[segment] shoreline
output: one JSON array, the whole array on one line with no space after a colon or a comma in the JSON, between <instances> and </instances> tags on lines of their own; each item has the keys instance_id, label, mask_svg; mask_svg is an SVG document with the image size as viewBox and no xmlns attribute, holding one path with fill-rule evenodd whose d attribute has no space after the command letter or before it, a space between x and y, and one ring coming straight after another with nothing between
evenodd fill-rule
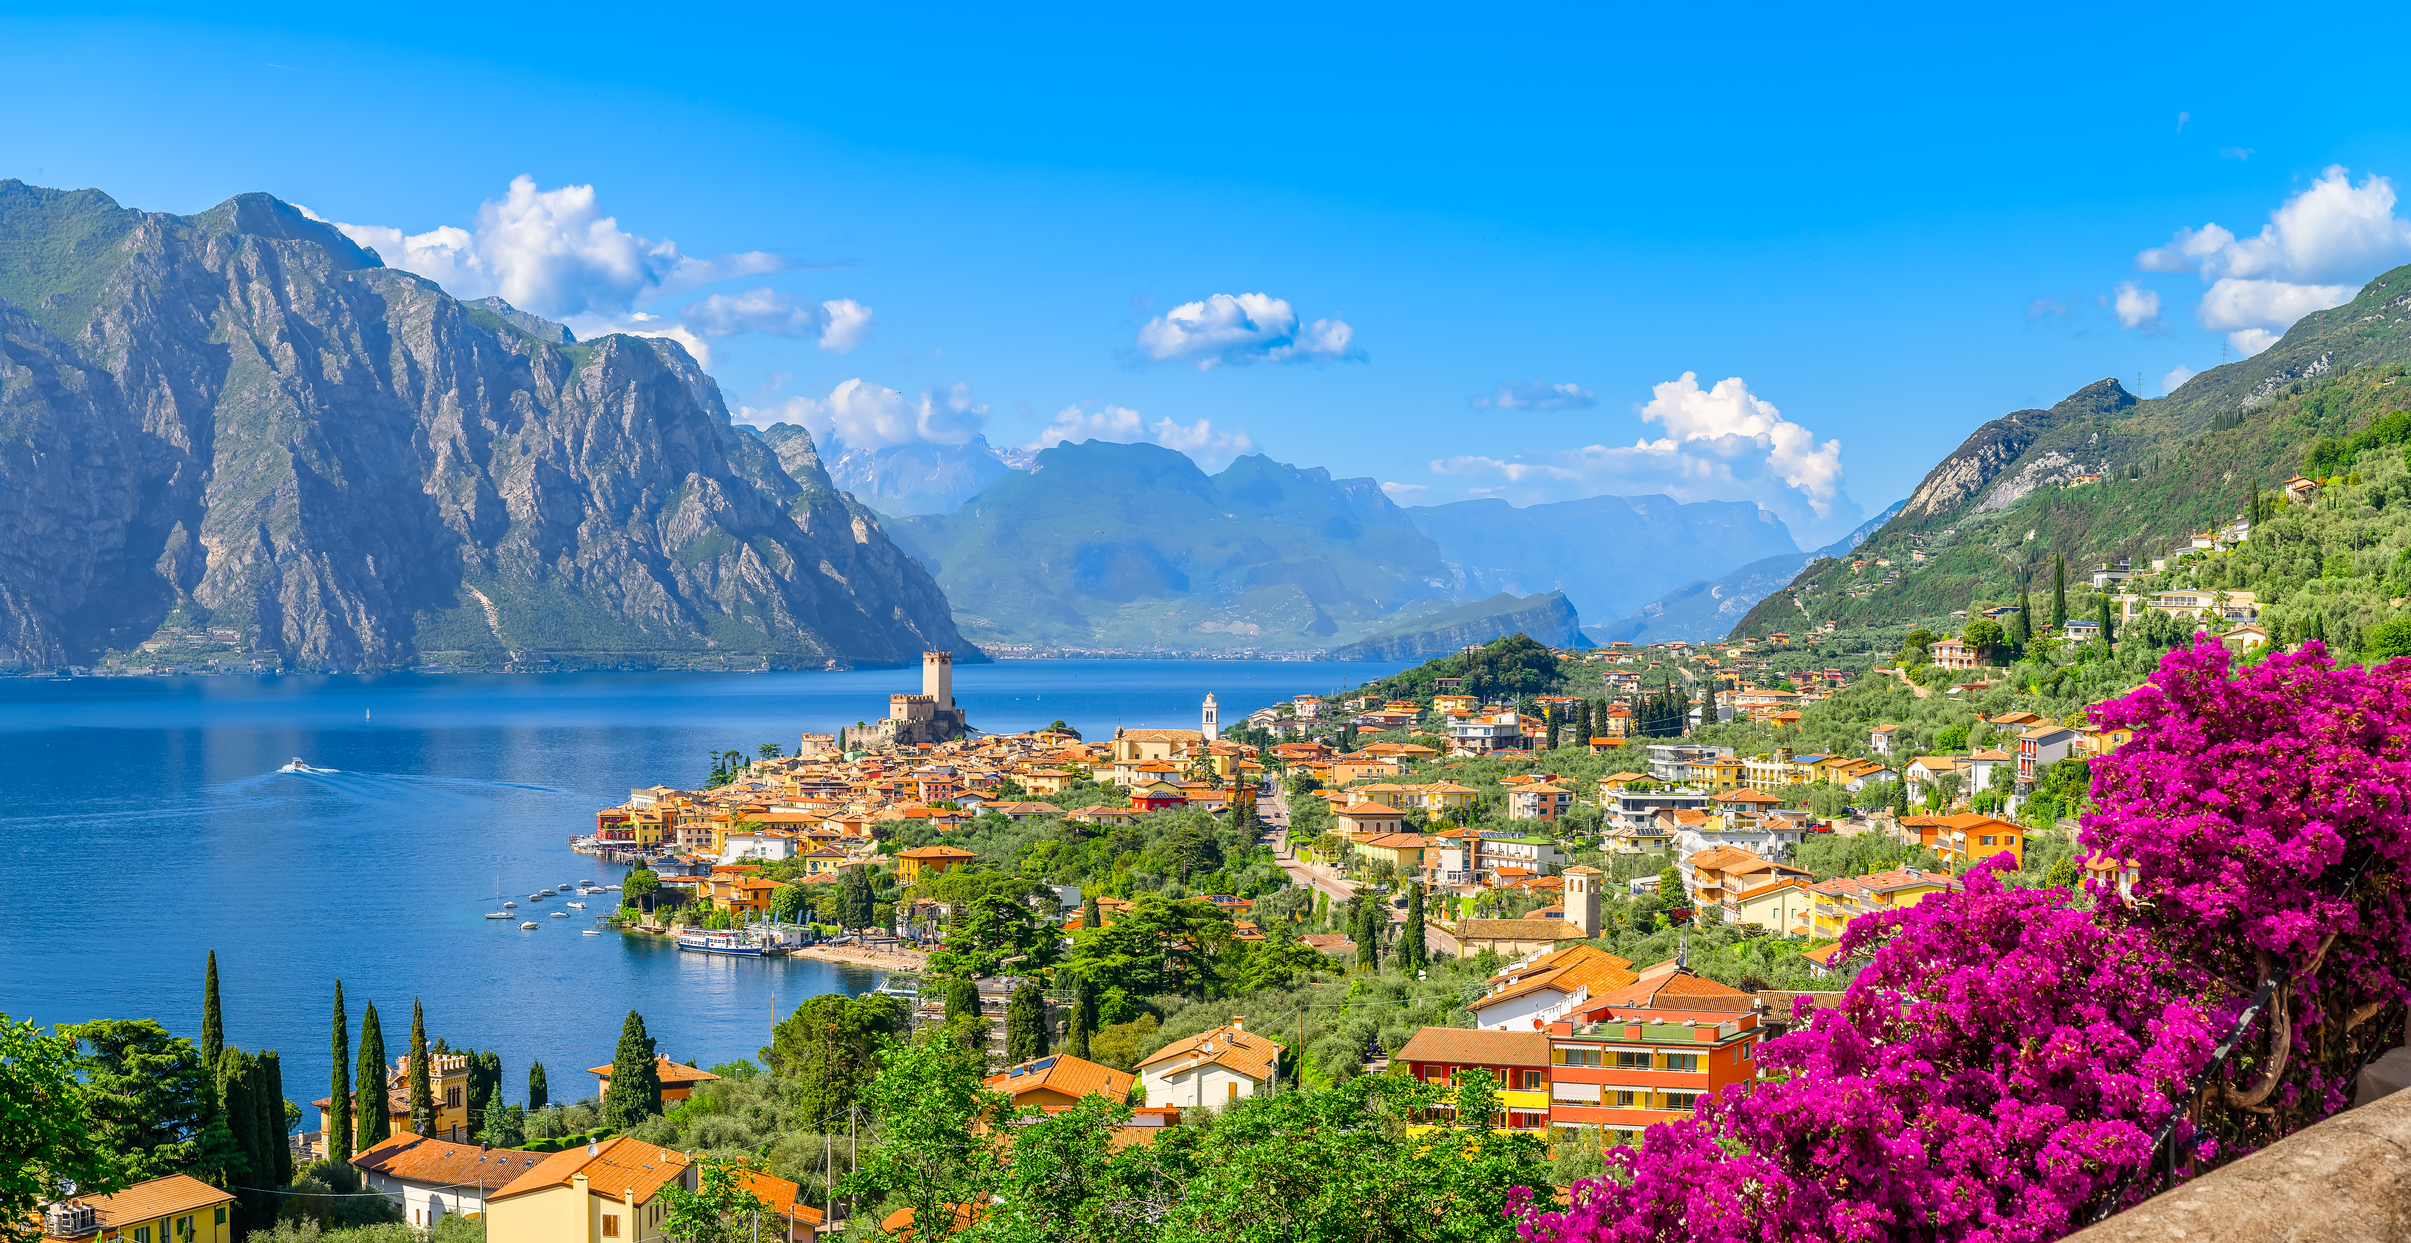
<instances>
[{"instance_id":1,"label":"shoreline","mask_svg":"<svg viewBox=\"0 0 2411 1243\"><path fill-rule=\"evenodd\" d=\"M809 946L793 951L790 957L805 957L895 971L922 973L927 971L927 954L915 951L878 951L852 947Z\"/></svg>"}]
</instances>

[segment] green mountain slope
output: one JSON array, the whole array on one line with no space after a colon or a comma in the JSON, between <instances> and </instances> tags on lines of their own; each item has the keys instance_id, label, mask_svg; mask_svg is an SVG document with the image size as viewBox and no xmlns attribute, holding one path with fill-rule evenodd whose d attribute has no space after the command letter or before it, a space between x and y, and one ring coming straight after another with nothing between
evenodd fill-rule
<instances>
[{"instance_id":1,"label":"green mountain slope","mask_svg":"<svg viewBox=\"0 0 2411 1243\"><path fill-rule=\"evenodd\" d=\"M2073 582L2097 563L2131 557L2140 568L2173 541L2245 513L2254 487L2267 491L2303 468L2307 453L2321 438L2342 438L2411 403L2402 375L2411 359L2411 266L2374 279L2351 303L2304 318L2267 352L2196 376L2165 398L2138 401L2112 379L2090 385L2048 410L2023 410L1986 424L1927 474L1903 511L1858 548L1855 559L1816 563L1756 606L1732 631L1739 636L1799 628L1804 618L1853 626L1945 618L1953 610L2013 600L2021 582L2047 592L2054 556L2065 558Z\"/></svg>"},{"instance_id":2,"label":"green mountain slope","mask_svg":"<svg viewBox=\"0 0 2411 1243\"><path fill-rule=\"evenodd\" d=\"M1444 655L1520 633L1550 647L1589 646L1582 634L1579 616L1562 591L1520 598L1507 593L1423 617L1403 627L1341 648L1332 655L1341 660L1409 660Z\"/></svg>"}]
</instances>

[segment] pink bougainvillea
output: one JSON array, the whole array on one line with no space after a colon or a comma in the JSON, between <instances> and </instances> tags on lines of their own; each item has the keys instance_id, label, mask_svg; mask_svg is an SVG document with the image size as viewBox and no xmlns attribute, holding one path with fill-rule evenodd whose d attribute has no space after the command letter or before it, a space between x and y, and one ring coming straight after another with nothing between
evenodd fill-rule
<instances>
[{"instance_id":1,"label":"pink bougainvillea","mask_svg":"<svg viewBox=\"0 0 2411 1243\"><path fill-rule=\"evenodd\" d=\"M2131 904L2099 883L2088 904L2061 890L2004 888L1998 858L1968 874L1965 890L1852 922L1842 952L1868 958L1839 1005L1761 1051L1768 1078L1705 1103L1694 1120L1651 1126L1641 1148L1611 1152L1607 1177L1578 1183L1562 1210L1527 1196L1516 1211L1530 1243L1923 1239L2039 1243L2066 1235L2105 1208L2146 1194L2153 1133L2191 1091L2262 978L2279 973L2294 981L2252 1030L2267 1042L2223 1071L2211 1095L2170 1137L2194 1171L2335 1111L2342 1068L2360 1055L2347 1025L2391 1010L2397 1032L2406 991L2396 972L2411 949L2404 884L2411 863L2411 661L2367 671L2331 669L2316 647L2228 677L2227 652L2208 641L2170 654L2150 685L2093 713L2097 724L2135 729L2135 740L2099 766L2083 846L2135 862L2142 876ZM2317 1023L2335 1024L2323 1061L2275 1058Z\"/></svg>"}]
</instances>

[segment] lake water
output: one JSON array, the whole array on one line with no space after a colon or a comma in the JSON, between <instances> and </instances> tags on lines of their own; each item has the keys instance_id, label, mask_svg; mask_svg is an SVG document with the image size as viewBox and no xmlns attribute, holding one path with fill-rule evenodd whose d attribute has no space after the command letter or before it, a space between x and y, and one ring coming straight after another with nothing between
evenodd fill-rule
<instances>
[{"instance_id":1,"label":"lake water","mask_svg":"<svg viewBox=\"0 0 2411 1243\"><path fill-rule=\"evenodd\" d=\"M390 1054L406 1048L412 999L423 1002L430 1036L501 1053L508 1098L520 1100L530 1059L544 1061L555 1100L592 1092L585 1068L609 1062L627 1010L638 1009L666 1056L705 1065L751 1055L766 1041L773 1014L817 993L874 988L877 973L805 959L749 960L681 953L655 937L579 934L617 895L589 896L590 910L553 920L564 898L531 905L528 893L585 878L615 884L623 872L569 851L565 842L636 785L701 783L712 751L754 747L883 715L888 694L919 691L917 670L744 675L655 674L0 680L0 865L11 907L0 921L0 1012L49 1025L105 1017L155 1017L176 1033L198 1038L205 952L217 950L228 1042L281 1051L287 1094L303 1104L327 1092L332 984L343 979L357 1040L362 1004L376 1001ZM956 667L954 692L976 728L1009 733L1064 719L1093 739L1120 725L1195 728L1203 696L1215 693L1226 723L1274 700L1382 677L1405 666L1391 662L1015 661ZM542 928L488 919L499 884ZM332 774L277 773L295 756Z\"/></svg>"}]
</instances>

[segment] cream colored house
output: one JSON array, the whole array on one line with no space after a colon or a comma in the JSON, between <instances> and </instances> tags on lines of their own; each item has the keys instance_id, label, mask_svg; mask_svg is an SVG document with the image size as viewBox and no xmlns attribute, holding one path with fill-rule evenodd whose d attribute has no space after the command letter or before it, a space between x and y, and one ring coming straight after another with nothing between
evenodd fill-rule
<instances>
[{"instance_id":1,"label":"cream colored house","mask_svg":"<svg viewBox=\"0 0 2411 1243\"><path fill-rule=\"evenodd\" d=\"M555 1153L485 1198L485 1222L489 1243L650 1243L661 1238L668 1209L660 1192L674 1184L691 1191L698 1189L694 1165L686 1155L622 1136Z\"/></svg>"},{"instance_id":2,"label":"cream colored house","mask_svg":"<svg viewBox=\"0 0 2411 1243\"><path fill-rule=\"evenodd\" d=\"M1221 1107L1237 1100L1271 1092L1283 1046L1271 1040L1245 1031L1244 1016L1235 1016L1231 1023L1165 1046L1137 1066L1147 1107Z\"/></svg>"}]
</instances>

